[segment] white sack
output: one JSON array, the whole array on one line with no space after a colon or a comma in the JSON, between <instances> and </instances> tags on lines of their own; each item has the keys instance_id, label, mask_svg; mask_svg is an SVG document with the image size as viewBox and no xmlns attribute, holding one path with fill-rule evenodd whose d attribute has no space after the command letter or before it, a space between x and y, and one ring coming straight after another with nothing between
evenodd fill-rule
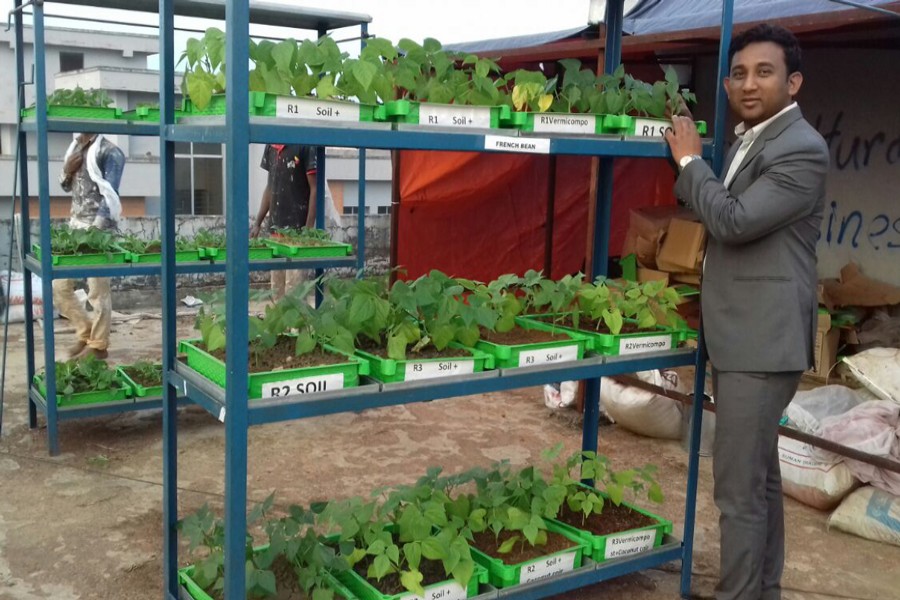
<instances>
[{"instance_id":1,"label":"white sack","mask_svg":"<svg viewBox=\"0 0 900 600\"><path fill-rule=\"evenodd\" d=\"M868 539L900 546L900 497L872 487L864 487L854 492L846 498L828 519L828 526Z\"/></svg>"},{"instance_id":2,"label":"white sack","mask_svg":"<svg viewBox=\"0 0 900 600\"><path fill-rule=\"evenodd\" d=\"M873 348L842 359L857 379L866 387L883 400L890 400L900 404L900 349L894 348Z\"/></svg>"},{"instance_id":3,"label":"white sack","mask_svg":"<svg viewBox=\"0 0 900 600\"><path fill-rule=\"evenodd\" d=\"M805 504L821 510L828 510L835 507L846 495L860 484L843 462L821 461L814 458L814 448L806 443L783 436L779 436L778 448L783 491L787 495Z\"/></svg>"},{"instance_id":4,"label":"white sack","mask_svg":"<svg viewBox=\"0 0 900 600\"><path fill-rule=\"evenodd\" d=\"M616 423L633 432L650 437L668 439L681 439L681 402L634 387L623 385L610 378L604 377L601 381L601 406ZM638 379L670 390L678 388L679 381L676 372L655 370L635 373Z\"/></svg>"}]
</instances>

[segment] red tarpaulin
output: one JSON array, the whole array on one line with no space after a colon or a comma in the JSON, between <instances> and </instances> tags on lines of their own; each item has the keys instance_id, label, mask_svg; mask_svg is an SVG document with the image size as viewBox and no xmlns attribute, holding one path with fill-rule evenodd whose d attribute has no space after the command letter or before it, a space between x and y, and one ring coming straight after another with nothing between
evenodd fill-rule
<instances>
[{"instance_id":1,"label":"red tarpaulin","mask_svg":"<svg viewBox=\"0 0 900 600\"><path fill-rule=\"evenodd\" d=\"M452 275L488 281L504 273L523 273L529 269L542 270L544 262L549 156L446 152L402 151L400 161L399 189L400 193L397 264L407 272L404 278L414 278L435 268ZM591 165L591 157L558 155L557 160L552 272L554 278L584 270L586 243ZM674 203L672 191L674 172L666 161L657 159L617 159L615 163L610 255L618 256L623 243L628 221L628 211L633 208Z\"/></svg>"}]
</instances>

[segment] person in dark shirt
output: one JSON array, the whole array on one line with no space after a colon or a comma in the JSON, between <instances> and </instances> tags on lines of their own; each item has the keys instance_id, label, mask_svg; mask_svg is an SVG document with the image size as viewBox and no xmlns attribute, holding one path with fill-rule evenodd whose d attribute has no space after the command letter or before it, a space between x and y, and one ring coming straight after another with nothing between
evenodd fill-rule
<instances>
[{"instance_id":1,"label":"person in dark shirt","mask_svg":"<svg viewBox=\"0 0 900 600\"><path fill-rule=\"evenodd\" d=\"M284 228L314 227L316 218L316 147L309 146L278 144L270 144L266 146L260 166L268 172L267 184L263 194L259 210L250 232L251 237L257 237L266 218L269 214L269 232ZM284 271L271 271L273 296L277 299L283 296L286 288L293 288L301 279L302 271L296 270Z\"/></svg>"}]
</instances>

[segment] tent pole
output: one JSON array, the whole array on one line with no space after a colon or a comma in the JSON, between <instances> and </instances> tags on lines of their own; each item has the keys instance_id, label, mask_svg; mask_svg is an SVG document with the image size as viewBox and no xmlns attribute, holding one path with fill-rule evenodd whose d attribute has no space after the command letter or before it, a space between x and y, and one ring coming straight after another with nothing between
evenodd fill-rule
<instances>
[{"instance_id":1,"label":"tent pole","mask_svg":"<svg viewBox=\"0 0 900 600\"><path fill-rule=\"evenodd\" d=\"M553 278L552 266L553 260L553 243L555 212L557 155L550 155L548 158L547 195L546 215L545 224L545 241L544 264L543 271L546 277Z\"/></svg>"},{"instance_id":2,"label":"tent pole","mask_svg":"<svg viewBox=\"0 0 900 600\"><path fill-rule=\"evenodd\" d=\"M391 285L395 282L397 277L399 212L400 204L400 193L399 184L401 169L401 152L396 150L391 151L392 165L392 175L391 190L392 194L390 220L391 220L390 231L390 237L389 280Z\"/></svg>"}]
</instances>

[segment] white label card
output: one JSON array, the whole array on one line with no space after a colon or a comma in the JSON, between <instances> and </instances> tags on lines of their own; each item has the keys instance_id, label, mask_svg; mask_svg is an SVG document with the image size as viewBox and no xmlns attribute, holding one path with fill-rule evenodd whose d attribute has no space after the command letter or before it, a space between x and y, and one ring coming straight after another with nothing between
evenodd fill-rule
<instances>
[{"instance_id":1,"label":"white label card","mask_svg":"<svg viewBox=\"0 0 900 600\"><path fill-rule=\"evenodd\" d=\"M534 132L541 133L559 133L588 134L592 135L596 133L596 115L539 113L534 115Z\"/></svg>"},{"instance_id":2,"label":"white label card","mask_svg":"<svg viewBox=\"0 0 900 600\"><path fill-rule=\"evenodd\" d=\"M550 140L543 138L521 138L490 135L485 135L485 150L490 150L519 153L550 154Z\"/></svg>"},{"instance_id":3,"label":"white label card","mask_svg":"<svg viewBox=\"0 0 900 600\"><path fill-rule=\"evenodd\" d=\"M218 420L223 423L225 422L226 409L225 407L221 407L218 417Z\"/></svg>"},{"instance_id":4,"label":"white label card","mask_svg":"<svg viewBox=\"0 0 900 600\"><path fill-rule=\"evenodd\" d=\"M306 119L313 119L326 121L359 122L360 114L359 104L330 101L282 96L276 96L276 117L283 118Z\"/></svg>"},{"instance_id":5,"label":"white label card","mask_svg":"<svg viewBox=\"0 0 900 600\"><path fill-rule=\"evenodd\" d=\"M410 593L401 596L399 600L464 600L467 596L467 590L461 586L457 581L450 582L425 588L425 595L423 596Z\"/></svg>"},{"instance_id":6,"label":"white label card","mask_svg":"<svg viewBox=\"0 0 900 600\"><path fill-rule=\"evenodd\" d=\"M472 374L474 371L474 359L463 359L461 360L431 361L415 362L407 362L405 369L405 381L420 380L453 375L466 374Z\"/></svg>"},{"instance_id":7,"label":"white label card","mask_svg":"<svg viewBox=\"0 0 900 600\"><path fill-rule=\"evenodd\" d=\"M318 375L290 380L263 384L262 389L262 398L277 398L297 394L309 394L342 389L344 388L344 377L342 373L334 373L332 374Z\"/></svg>"},{"instance_id":8,"label":"white label card","mask_svg":"<svg viewBox=\"0 0 900 600\"><path fill-rule=\"evenodd\" d=\"M565 346L520 352L518 366L530 366L576 360L578 360L578 345L571 345Z\"/></svg>"},{"instance_id":9,"label":"white label card","mask_svg":"<svg viewBox=\"0 0 900 600\"><path fill-rule=\"evenodd\" d=\"M604 555L606 559L618 558L638 554L652 549L656 536L656 530L647 530L637 532L614 535L607 537Z\"/></svg>"},{"instance_id":10,"label":"white label card","mask_svg":"<svg viewBox=\"0 0 900 600\"><path fill-rule=\"evenodd\" d=\"M670 121L664 120L659 120L635 118L635 136L644 137L657 137L662 138L667 130L671 130L672 126Z\"/></svg>"},{"instance_id":11,"label":"white label card","mask_svg":"<svg viewBox=\"0 0 900 600\"><path fill-rule=\"evenodd\" d=\"M619 354L624 355L669 350L672 348L672 334L663 335L623 338L619 339Z\"/></svg>"},{"instance_id":12,"label":"white label card","mask_svg":"<svg viewBox=\"0 0 900 600\"><path fill-rule=\"evenodd\" d=\"M523 565L520 572L520 584L546 579L574 569L574 565L576 556L576 551L560 554L541 559L531 563Z\"/></svg>"},{"instance_id":13,"label":"white label card","mask_svg":"<svg viewBox=\"0 0 900 600\"><path fill-rule=\"evenodd\" d=\"M435 105L422 102L419 106L419 126L469 128L477 128L486 129L491 127L491 107L480 107L445 105Z\"/></svg>"}]
</instances>

